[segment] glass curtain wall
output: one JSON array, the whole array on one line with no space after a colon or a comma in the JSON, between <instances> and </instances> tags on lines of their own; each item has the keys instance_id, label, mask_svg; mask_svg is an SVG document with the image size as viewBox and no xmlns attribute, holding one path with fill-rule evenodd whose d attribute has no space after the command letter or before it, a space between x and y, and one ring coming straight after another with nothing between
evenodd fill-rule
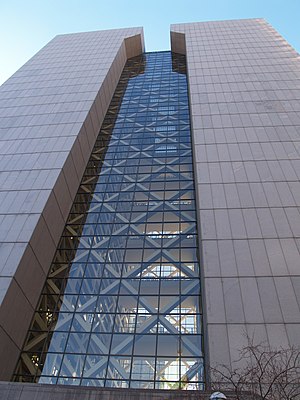
<instances>
[{"instance_id":1,"label":"glass curtain wall","mask_svg":"<svg viewBox=\"0 0 300 400\"><path fill-rule=\"evenodd\" d=\"M167 52L145 54L128 60L91 155L59 245L14 376L15 381L92 386L171 389L203 389L202 321L200 281L190 127L185 57Z\"/></svg>"}]
</instances>

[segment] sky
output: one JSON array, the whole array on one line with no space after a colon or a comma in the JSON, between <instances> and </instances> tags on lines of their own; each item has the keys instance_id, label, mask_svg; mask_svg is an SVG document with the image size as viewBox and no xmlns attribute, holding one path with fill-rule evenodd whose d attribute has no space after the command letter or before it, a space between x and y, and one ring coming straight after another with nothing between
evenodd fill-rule
<instances>
[{"instance_id":1,"label":"sky","mask_svg":"<svg viewBox=\"0 0 300 400\"><path fill-rule=\"evenodd\" d=\"M165 50L170 49L169 36L169 26L173 23L194 22L246 18L264 18L300 53L300 0L137 0L10 0L0 0L0 85L7 79L42 47L58 34L138 26L143 26L145 35L146 51Z\"/></svg>"}]
</instances>

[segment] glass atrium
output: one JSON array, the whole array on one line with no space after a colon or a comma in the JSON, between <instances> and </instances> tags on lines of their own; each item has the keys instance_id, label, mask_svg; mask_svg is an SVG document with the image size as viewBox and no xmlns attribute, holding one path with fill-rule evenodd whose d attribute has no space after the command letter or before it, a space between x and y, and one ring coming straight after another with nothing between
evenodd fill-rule
<instances>
[{"instance_id":1,"label":"glass atrium","mask_svg":"<svg viewBox=\"0 0 300 400\"><path fill-rule=\"evenodd\" d=\"M90 158L59 244L14 376L15 381L92 386L170 389L202 389L204 376L203 366L202 319L199 262L191 140L185 58L168 52L155 52L128 59Z\"/></svg>"}]
</instances>

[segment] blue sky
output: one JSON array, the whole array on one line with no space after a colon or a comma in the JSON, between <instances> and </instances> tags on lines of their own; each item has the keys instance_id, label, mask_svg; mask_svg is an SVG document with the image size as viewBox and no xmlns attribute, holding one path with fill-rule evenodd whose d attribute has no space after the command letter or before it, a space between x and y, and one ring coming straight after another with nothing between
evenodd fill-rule
<instances>
[{"instance_id":1,"label":"blue sky","mask_svg":"<svg viewBox=\"0 0 300 400\"><path fill-rule=\"evenodd\" d=\"M169 24L174 23L229 19L262 17L268 20L289 42L300 53L300 0L150 0L54 0L0 0L0 52L1 56L0 69L0 85L43 46L57 34L84 31L136 26L143 26L145 30L146 51L169 49Z\"/></svg>"}]
</instances>

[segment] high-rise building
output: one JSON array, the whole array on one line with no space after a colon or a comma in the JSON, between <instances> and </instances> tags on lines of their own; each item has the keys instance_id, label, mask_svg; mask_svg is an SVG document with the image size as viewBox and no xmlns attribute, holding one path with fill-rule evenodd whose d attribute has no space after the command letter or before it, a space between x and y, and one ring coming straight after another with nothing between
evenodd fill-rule
<instances>
[{"instance_id":1,"label":"high-rise building","mask_svg":"<svg viewBox=\"0 0 300 400\"><path fill-rule=\"evenodd\" d=\"M209 365L232 365L247 342L247 336L275 347L300 346L300 85L300 55L263 19L244 20L181 24L171 26L171 51L144 53L143 28L136 28L62 35L56 37L0 87L0 150L1 241L0 380L35 383L113 388L173 389L204 389Z\"/></svg>"}]
</instances>

